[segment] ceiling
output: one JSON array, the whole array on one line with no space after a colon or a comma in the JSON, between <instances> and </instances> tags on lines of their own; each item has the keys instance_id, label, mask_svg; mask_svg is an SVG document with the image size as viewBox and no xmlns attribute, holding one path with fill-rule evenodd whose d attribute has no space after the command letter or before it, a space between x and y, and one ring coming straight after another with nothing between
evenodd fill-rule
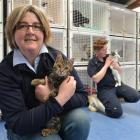
<instances>
[{"instance_id":1,"label":"ceiling","mask_svg":"<svg viewBox=\"0 0 140 140\"><path fill-rule=\"evenodd\" d=\"M106 0L108 1L120 4L126 4L131 0Z\"/></svg>"},{"instance_id":2,"label":"ceiling","mask_svg":"<svg viewBox=\"0 0 140 140\"><path fill-rule=\"evenodd\" d=\"M139 6L140 6L140 0L105 0L107 1L119 4L123 5L127 8L129 9L133 9Z\"/></svg>"}]
</instances>

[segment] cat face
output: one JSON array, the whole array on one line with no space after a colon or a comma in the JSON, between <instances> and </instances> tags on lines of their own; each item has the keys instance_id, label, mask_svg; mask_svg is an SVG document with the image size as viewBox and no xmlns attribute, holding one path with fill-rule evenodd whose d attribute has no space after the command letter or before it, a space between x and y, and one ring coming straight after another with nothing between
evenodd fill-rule
<instances>
[{"instance_id":1,"label":"cat face","mask_svg":"<svg viewBox=\"0 0 140 140\"><path fill-rule=\"evenodd\" d=\"M68 76L69 75L71 70L72 70L73 66L74 59L73 61L73 59L69 59L63 58L62 54L60 53L58 53L56 59L55 64L54 62L53 70L57 75L62 76Z\"/></svg>"},{"instance_id":2,"label":"cat face","mask_svg":"<svg viewBox=\"0 0 140 140\"><path fill-rule=\"evenodd\" d=\"M111 53L111 57L112 56L117 60L119 60L120 56L117 51L112 51Z\"/></svg>"}]
</instances>

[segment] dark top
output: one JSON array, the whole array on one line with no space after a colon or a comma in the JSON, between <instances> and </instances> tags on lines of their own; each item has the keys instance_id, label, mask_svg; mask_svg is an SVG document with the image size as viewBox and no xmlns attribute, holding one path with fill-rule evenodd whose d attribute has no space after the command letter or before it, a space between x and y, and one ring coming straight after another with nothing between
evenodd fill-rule
<instances>
[{"instance_id":1,"label":"dark top","mask_svg":"<svg viewBox=\"0 0 140 140\"><path fill-rule=\"evenodd\" d=\"M94 55L92 59L90 59L88 64L87 71L89 76L91 77L101 70L105 63L106 58L105 57L103 62L102 62ZM116 84L114 77L110 68L110 66L107 70L106 74L105 75L101 81L97 84L97 89L98 91L104 88L115 87L115 82Z\"/></svg>"},{"instance_id":2,"label":"dark top","mask_svg":"<svg viewBox=\"0 0 140 140\"><path fill-rule=\"evenodd\" d=\"M87 93L84 88L82 83L75 70L75 69L72 70L71 75L74 76L75 80L77 81L75 94L72 97L62 108L55 99L56 98L51 98L44 103L40 103L35 97L35 87L31 85L31 81L35 78L43 78L44 76L49 74L53 66L56 55L56 51L55 49L48 46L49 53L45 53L41 55L41 58L37 69L37 73L28 68L26 64L20 64L13 67L13 51L8 54L0 64L0 109L2 110L3 116L3 120L6 121L6 125L5 125L7 129L12 129L16 134L20 135L24 135L38 132L43 128L44 128L48 120L53 116L57 114L62 114L67 111L76 108L83 106L87 106Z\"/></svg>"}]
</instances>

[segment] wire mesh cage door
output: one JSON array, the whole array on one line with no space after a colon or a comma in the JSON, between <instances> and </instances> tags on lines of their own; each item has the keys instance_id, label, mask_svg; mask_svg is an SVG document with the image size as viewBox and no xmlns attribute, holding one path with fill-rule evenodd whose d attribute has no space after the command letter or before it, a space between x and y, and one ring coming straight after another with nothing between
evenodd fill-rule
<instances>
[{"instance_id":1,"label":"wire mesh cage door","mask_svg":"<svg viewBox=\"0 0 140 140\"><path fill-rule=\"evenodd\" d=\"M75 60L74 64L77 65L83 65L87 64L91 56L90 57L91 53L91 35L87 33L77 32L71 32L70 45L70 56L74 58Z\"/></svg>"},{"instance_id":2,"label":"wire mesh cage door","mask_svg":"<svg viewBox=\"0 0 140 140\"><path fill-rule=\"evenodd\" d=\"M62 52L66 55L67 55L67 44L66 40L67 42L66 37L67 37L66 34L66 30L64 29L57 29L53 28L51 29L52 33L52 39L50 43L47 45L49 45L57 49Z\"/></svg>"},{"instance_id":3,"label":"wire mesh cage door","mask_svg":"<svg viewBox=\"0 0 140 140\"><path fill-rule=\"evenodd\" d=\"M42 7L47 11L48 17L52 27L66 27L67 23L67 0L41 0L41 7Z\"/></svg>"},{"instance_id":4,"label":"wire mesh cage door","mask_svg":"<svg viewBox=\"0 0 140 140\"><path fill-rule=\"evenodd\" d=\"M136 39L134 38L124 38L124 62L128 64L136 64Z\"/></svg>"},{"instance_id":5,"label":"wire mesh cage door","mask_svg":"<svg viewBox=\"0 0 140 140\"><path fill-rule=\"evenodd\" d=\"M103 33L108 34L109 30L109 15L110 15L109 11L110 13L109 9L109 5L107 3L103 3L98 1L92 1L92 8L91 15L92 13L91 17L92 15L91 20L92 18L91 25L92 23L91 28L92 28L94 32L101 33Z\"/></svg>"},{"instance_id":6,"label":"wire mesh cage door","mask_svg":"<svg viewBox=\"0 0 140 140\"><path fill-rule=\"evenodd\" d=\"M122 80L124 83L134 88L136 88L136 65L123 65L122 68L122 75L121 73Z\"/></svg>"},{"instance_id":7,"label":"wire mesh cage door","mask_svg":"<svg viewBox=\"0 0 140 140\"><path fill-rule=\"evenodd\" d=\"M12 0L12 9L13 9L19 6L23 5L27 5L32 4L32 0Z\"/></svg>"},{"instance_id":8,"label":"wire mesh cage door","mask_svg":"<svg viewBox=\"0 0 140 140\"><path fill-rule=\"evenodd\" d=\"M103 3L98 1L86 0L71 0L70 11L70 19L71 17L70 24L72 29L77 28L85 30L89 29L90 30L94 32L101 33L108 33L109 29L109 5L107 3Z\"/></svg>"},{"instance_id":9,"label":"wire mesh cage door","mask_svg":"<svg viewBox=\"0 0 140 140\"><path fill-rule=\"evenodd\" d=\"M70 12L70 16L72 20L71 21L71 27L73 28L75 27L78 28L76 27L81 28L91 28L91 1L89 0L88 1L84 0L71 0L72 7L71 5L70 8L71 6Z\"/></svg>"},{"instance_id":10,"label":"wire mesh cage door","mask_svg":"<svg viewBox=\"0 0 140 140\"><path fill-rule=\"evenodd\" d=\"M138 75L137 80L137 87L140 92L140 65L138 65L137 70L137 77Z\"/></svg>"},{"instance_id":11,"label":"wire mesh cage door","mask_svg":"<svg viewBox=\"0 0 140 140\"><path fill-rule=\"evenodd\" d=\"M137 61L139 65L140 63L140 39L138 39L138 40L137 53Z\"/></svg>"},{"instance_id":12,"label":"wire mesh cage door","mask_svg":"<svg viewBox=\"0 0 140 140\"><path fill-rule=\"evenodd\" d=\"M94 94L96 92L94 83L92 81L90 77L88 76L87 71L87 66L81 67L76 66L78 67L76 67L75 65L75 68L83 84L85 88L89 95L90 94Z\"/></svg>"},{"instance_id":13,"label":"wire mesh cage door","mask_svg":"<svg viewBox=\"0 0 140 140\"><path fill-rule=\"evenodd\" d=\"M124 10L120 8L112 6L111 5L110 14L110 31L111 35L123 36L124 32Z\"/></svg>"},{"instance_id":14,"label":"wire mesh cage door","mask_svg":"<svg viewBox=\"0 0 140 140\"><path fill-rule=\"evenodd\" d=\"M132 37L136 38L136 18L137 20L136 16L136 12L131 11L129 10L125 10L124 21L124 36L127 37Z\"/></svg>"}]
</instances>

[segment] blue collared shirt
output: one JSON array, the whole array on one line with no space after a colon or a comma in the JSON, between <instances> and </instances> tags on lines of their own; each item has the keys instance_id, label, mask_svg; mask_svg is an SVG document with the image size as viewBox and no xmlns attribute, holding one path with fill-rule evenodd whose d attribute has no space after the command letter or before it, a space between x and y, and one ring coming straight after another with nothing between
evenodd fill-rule
<instances>
[{"instance_id":1,"label":"blue collared shirt","mask_svg":"<svg viewBox=\"0 0 140 140\"><path fill-rule=\"evenodd\" d=\"M36 58L34 62L34 67L32 66L24 56L19 49L14 49L13 62L13 66L15 66L19 64L25 64L32 70L36 73L36 71L40 58L40 54L44 53L48 53L48 50L45 44L44 43L40 50L39 54Z\"/></svg>"}]
</instances>

